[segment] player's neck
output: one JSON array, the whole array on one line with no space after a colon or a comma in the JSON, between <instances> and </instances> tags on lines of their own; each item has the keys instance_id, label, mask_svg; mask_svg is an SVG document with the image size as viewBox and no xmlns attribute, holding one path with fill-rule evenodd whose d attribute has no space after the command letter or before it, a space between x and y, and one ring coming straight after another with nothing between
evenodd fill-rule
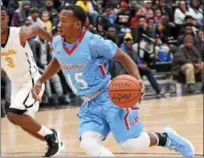
<instances>
[{"instance_id":1,"label":"player's neck","mask_svg":"<svg viewBox=\"0 0 204 158\"><path fill-rule=\"evenodd\" d=\"M8 27L2 35L1 33L1 44L5 44L6 40L7 42L9 29Z\"/></svg>"},{"instance_id":2,"label":"player's neck","mask_svg":"<svg viewBox=\"0 0 204 158\"><path fill-rule=\"evenodd\" d=\"M75 36L71 37L65 37L65 41L68 43L72 43L78 40L81 35L83 31L83 28L82 30L77 32Z\"/></svg>"}]
</instances>

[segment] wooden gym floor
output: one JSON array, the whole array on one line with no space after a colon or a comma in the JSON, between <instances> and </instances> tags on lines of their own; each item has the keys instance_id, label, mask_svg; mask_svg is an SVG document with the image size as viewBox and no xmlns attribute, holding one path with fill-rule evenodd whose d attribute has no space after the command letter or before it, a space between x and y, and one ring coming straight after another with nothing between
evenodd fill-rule
<instances>
[{"instance_id":1,"label":"wooden gym floor","mask_svg":"<svg viewBox=\"0 0 204 158\"><path fill-rule=\"evenodd\" d=\"M144 101L140 106L141 118L144 122L146 131L151 132L158 131L162 131L164 127L169 126L177 130L177 132L192 142L195 148L195 152L196 156L203 156L203 95L196 95L194 96L178 97L158 100L154 100ZM79 108L75 107L73 108L68 108L64 109L52 110L41 111L37 113L36 117L39 122L49 127L53 127L61 131L61 138L65 144L65 148L59 156L81 156L86 154L81 151L77 135L77 131L78 119L76 114ZM11 124L6 117L1 120L1 148L2 156L41 156L44 154L46 147L45 143L33 138L19 128ZM163 148L157 147L151 148L147 150L142 153L129 153L125 154L123 150L122 152L117 145L111 134L110 134L105 142L104 142L106 146L118 156L179 156L174 152Z\"/></svg>"}]
</instances>

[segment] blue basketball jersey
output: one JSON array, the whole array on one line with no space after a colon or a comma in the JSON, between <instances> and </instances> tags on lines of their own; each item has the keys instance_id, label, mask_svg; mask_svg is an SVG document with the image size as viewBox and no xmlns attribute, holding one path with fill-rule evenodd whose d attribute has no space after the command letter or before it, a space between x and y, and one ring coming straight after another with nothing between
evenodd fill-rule
<instances>
[{"instance_id":1,"label":"blue basketball jersey","mask_svg":"<svg viewBox=\"0 0 204 158\"><path fill-rule=\"evenodd\" d=\"M53 55L58 61L60 65L62 71L70 87L75 94L79 96L86 96L102 88L107 85L111 77L108 71L108 60L114 57L117 50L117 46L113 42L109 40L105 40L100 36L92 33L88 31L84 31L77 41L71 44L64 42L63 38L60 35L55 37L53 40L53 49L54 47Z\"/></svg>"}]
</instances>

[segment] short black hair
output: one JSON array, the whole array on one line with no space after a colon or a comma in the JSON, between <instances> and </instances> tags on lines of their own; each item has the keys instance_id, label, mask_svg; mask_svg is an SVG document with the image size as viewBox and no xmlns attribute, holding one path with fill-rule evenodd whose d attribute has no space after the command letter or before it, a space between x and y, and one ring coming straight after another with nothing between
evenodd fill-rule
<instances>
[{"instance_id":1,"label":"short black hair","mask_svg":"<svg viewBox=\"0 0 204 158\"><path fill-rule=\"evenodd\" d=\"M5 11L8 15L8 11L6 7L2 5L1 6L1 11Z\"/></svg>"},{"instance_id":2,"label":"short black hair","mask_svg":"<svg viewBox=\"0 0 204 158\"><path fill-rule=\"evenodd\" d=\"M146 21L146 17L142 15L141 14L138 18L138 20L142 18L144 18Z\"/></svg>"},{"instance_id":3,"label":"short black hair","mask_svg":"<svg viewBox=\"0 0 204 158\"><path fill-rule=\"evenodd\" d=\"M81 21L83 27L85 24L87 16L85 12L80 6L74 5L73 4L68 6L63 7L64 10L71 10L72 11L74 16Z\"/></svg>"},{"instance_id":4,"label":"short black hair","mask_svg":"<svg viewBox=\"0 0 204 158\"><path fill-rule=\"evenodd\" d=\"M195 20L192 16L188 15L186 15L184 19L185 21L189 19L191 19Z\"/></svg>"},{"instance_id":5,"label":"short black hair","mask_svg":"<svg viewBox=\"0 0 204 158\"><path fill-rule=\"evenodd\" d=\"M39 13L39 12L38 8L34 7L35 8L31 8L30 11L31 14L35 13Z\"/></svg>"}]
</instances>

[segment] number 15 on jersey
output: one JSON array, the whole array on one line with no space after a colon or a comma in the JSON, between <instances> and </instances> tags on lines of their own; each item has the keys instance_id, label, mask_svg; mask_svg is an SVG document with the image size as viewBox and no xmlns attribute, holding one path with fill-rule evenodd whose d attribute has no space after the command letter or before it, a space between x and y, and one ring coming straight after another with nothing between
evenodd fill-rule
<instances>
[{"instance_id":1,"label":"number 15 on jersey","mask_svg":"<svg viewBox=\"0 0 204 158\"><path fill-rule=\"evenodd\" d=\"M74 87L73 80L71 79L71 75L69 74L67 75L68 81L70 87L76 95L76 93L77 93L79 89L84 89L88 88L88 86L87 82L83 79L82 78L83 74L81 73L75 73L74 76L74 81L79 84L80 84L80 88L77 89L75 86Z\"/></svg>"}]
</instances>

